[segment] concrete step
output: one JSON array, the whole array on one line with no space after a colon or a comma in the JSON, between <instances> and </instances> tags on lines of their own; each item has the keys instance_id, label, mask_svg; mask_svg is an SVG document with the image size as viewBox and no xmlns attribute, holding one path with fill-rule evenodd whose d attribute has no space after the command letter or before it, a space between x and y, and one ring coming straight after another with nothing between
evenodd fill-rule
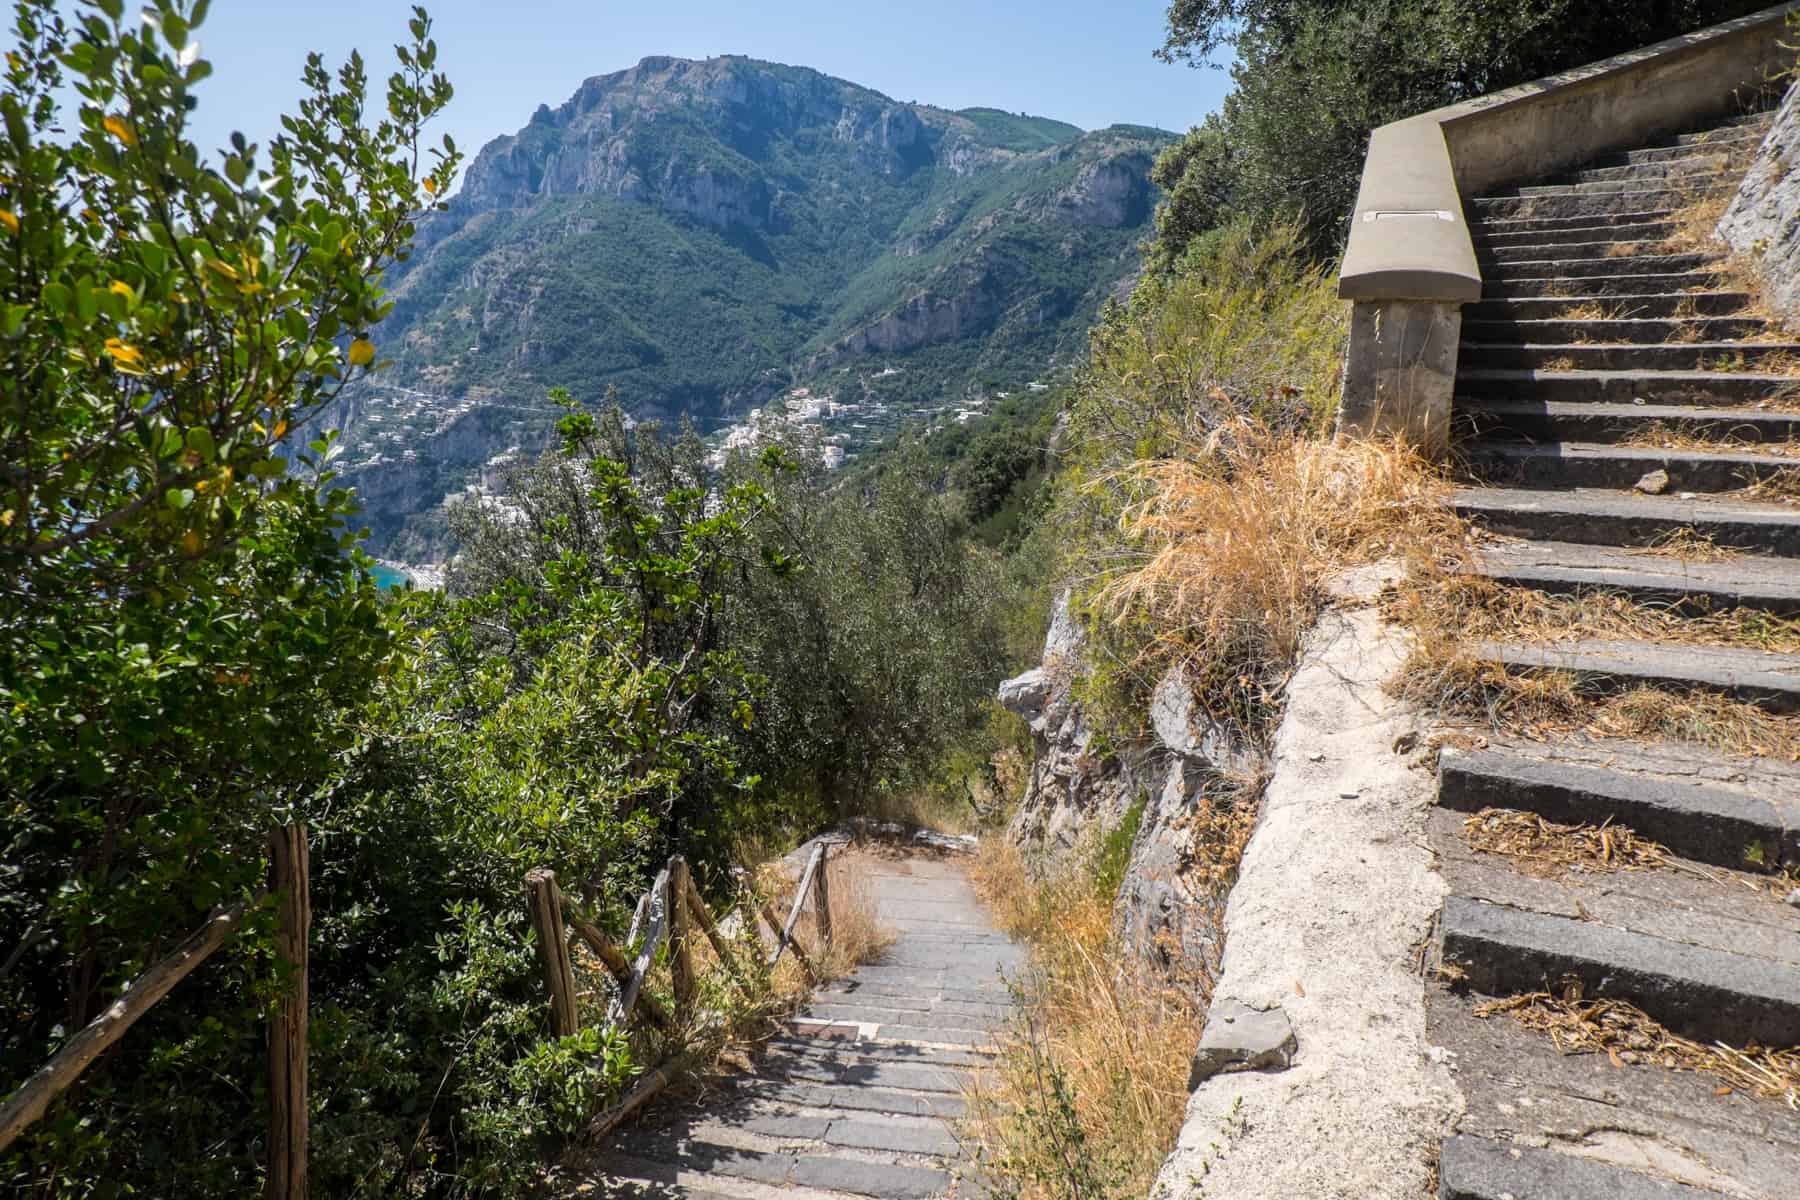
<instances>
[{"instance_id":1,"label":"concrete step","mask_svg":"<svg viewBox=\"0 0 1800 1200\"><path fill-rule=\"evenodd\" d=\"M1614 548L1553 541L1505 542L1482 549L1470 570L1506 585L1529 588L1561 596L1601 592L1623 594L1639 604L1656 605L1693 613L1720 612L1740 607L1757 609L1784 616L1800 616L1800 561L1742 556L1723 562L1686 562ZM1800 796L1800 779L1795 779L1794 795Z\"/></svg>"},{"instance_id":2,"label":"concrete step","mask_svg":"<svg viewBox=\"0 0 1800 1200\"><path fill-rule=\"evenodd\" d=\"M1670 222L1676 217L1678 210L1674 208L1657 208L1634 212L1609 214L1603 218L1591 218L1580 214L1564 217L1486 218L1472 215L1470 221L1471 237L1479 244L1488 237L1528 232L1554 232L1593 228L1612 222L1635 224ZM1585 240L1564 237L1562 240Z\"/></svg>"},{"instance_id":3,"label":"concrete step","mask_svg":"<svg viewBox=\"0 0 1800 1200\"><path fill-rule=\"evenodd\" d=\"M1524 318L1508 315L1509 309L1497 309L1485 317L1468 307L1461 331L1466 340L1489 344L1507 342L1568 345L1583 342L1604 344L1647 343L1666 341L1719 342L1762 336L1768 331L1767 321L1751 317L1707 317L1568 319L1553 316Z\"/></svg>"},{"instance_id":4,"label":"concrete step","mask_svg":"<svg viewBox=\"0 0 1800 1200\"><path fill-rule=\"evenodd\" d=\"M1749 139L1738 139L1732 146L1741 147L1742 162L1737 161L1716 143L1709 143L1683 156L1587 168L1575 171L1566 180L1571 183L1586 183L1636 181L1685 180L1691 177L1719 174L1736 167L1741 171L1758 143Z\"/></svg>"},{"instance_id":5,"label":"concrete step","mask_svg":"<svg viewBox=\"0 0 1800 1200\"><path fill-rule=\"evenodd\" d=\"M1690 146L1749 136L1761 137L1772 124L1775 116L1774 111L1759 111L1720 122L1704 130L1681 135L1675 139L1675 145Z\"/></svg>"},{"instance_id":6,"label":"concrete step","mask_svg":"<svg viewBox=\"0 0 1800 1200\"><path fill-rule=\"evenodd\" d=\"M741 1175L710 1171L701 1163L665 1162L618 1150L604 1155L581 1172L583 1193L589 1190L610 1200L766 1200L778 1195L784 1200L848 1200L854 1193L767 1183L755 1177L754 1168L747 1162L741 1165Z\"/></svg>"},{"instance_id":7,"label":"concrete step","mask_svg":"<svg viewBox=\"0 0 1800 1200\"><path fill-rule=\"evenodd\" d=\"M1609 191L1527 196L1493 196L1468 202L1474 214L1484 219L1506 219L1560 217L1597 217L1659 209L1679 210L1690 204L1726 194L1731 188L1647 188Z\"/></svg>"},{"instance_id":8,"label":"concrete step","mask_svg":"<svg viewBox=\"0 0 1800 1200\"><path fill-rule=\"evenodd\" d=\"M1610 297L1647 292L1661 294L1666 293L1720 290L1726 278L1719 270L1703 265L1694 269L1636 274L1515 277L1491 275L1483 280L1483 295L1487 299L1581 297L1600 300L1603 304Z\"/></svg>"},{"instance_id":9,"label":"concrete step","mask_svg":"<svg viewBox=\"0 0 1800 1200\"><path fill-rule=\"evenodd\" d=\"M1475 646L1477 656L1516 672L1555 671L1575 676L1585 688L1602 692L1624 691L1643 686L1682 692L1708 692L1778 713L1800 711L1800 656L1722 647L1628 642L1594 639L1545 646L1486 641Z\"/></svg>"},{"instance_id":10,"label":"concrete step","mask_svg":"<svg viewBox=\"0 0 1800 1200\"><path fill-rule=\"evenodd\" d=\"M1800 1043L1800 973L1786 963L1629 931L1591 921L1486 903L1459 894L1447 898L1440 921L1443 960L1464 972L1469 987L1486 995L1504 996L1562 987L1571 979L1580 980L1583 998L1621 1000L1635 1005L1673 1031L1696 1040L1786 1046Z\"/></svg>"},{"instance_id":11,"label":"concrete step","mask_svg":"<svg viewBox=\"0 0 1800 1200\"><path fill-rule=\"evenodd\" d=\"M1438 1200L1712 1200L1729 1195L1634 1171L1585 1157L1524 1145L1459 1134L1444 1141L1440 1150Z\"/></svg>"},{"instance_id":12,"label":"concrete step","mask_svg":"<svg viewBox=\"0 0 1800 1200\"><path fill-rule=\"evenodd\" d=\"M1660 370L1540 370L1479 368L1459 370L1456 380L1457 397L1508 402L1526 396L1546 402L1700 406L1753 404L1800 391L1800 381L1789 375L1772 375L1746 371ZM1781 414L1763 413L1776 423Z\"/></svg>"},{"instance_id":13,"label":"concrete step","mask_svg":"<svg viewBox=\"0 0 1800 1200\"><path fill-rule=\"evenodd\" d=\"M1580 258L1528 257L1532 252L1528 247L1525 254L1504 260L1488 259L1480 263L1484 282L1550 278L1581 278L1660 275L1693 271L1721 265L1725 257L1720 250L1693 251L1673 254L1648 253ZM1612 245L1624 246L1630 243L1617 243Z\"/></svg>"},{"instance_id":14,"label":"concrete step","mask_svg":"<svg viewBox=\"0 0 1800 1200\"><path fill-rule=\"evenodd\" d=\"M1751 296L1745 292L1726 291L1693 293L1616 295L1597 299L1592 297L1485 299L1463 308L1464 321L1505 320L1585 319L1580 316L1570 317L1571 313L1580 314L1598 305L1606 315L1590 319L1609 320L1728 316L1743 314L1751 302Z\"/></svg>"},{"instance_id":15,"label":"concrete step","mask_svg":"<svg viewBox=\"0 0 1800 1200\"><path fill-rule=\"evenodd\" d=\"M1763 795L1706 778L1704 771L1721 771L1716 759L1691 756L1682 764L1657 748L1624 743L1618 746L1619 767L1560 761L1512 747L1467 751L1445 749L1439 761L1439 806L1470 814L1492 807L1530 812L1557 824L1620 825L1665 846L1685 859L1748 872L1777 872L1788 863L1800 863L1800 803L1791 796ZM1629 769L1660 753L1664 770Z\"/></svg>"},{"instance_id":16,"label":"concrete step","mask_svg":"<svg viewBox=\"0 0 1800 1200\"><path fill-rule=\"evenodd\" d=\"M1459 368L1474 370L1505 369L1611 371L1755 371L1766 364L1800 366L1800 342L1748 343L1735 342L1578 344L1486 343L1463 341L1458 356ZM1793 375L1791 380L1800 388L1800 375ZM1787 374L1783 371L1758 373Z\"/></svg>"},{"instance_id":17,"label":"concrete step","mask_svg":"<svg viewBox=\"0 0 1800 1200\"><path fill-rule=\"evenodd\" d=\"M1605 490L1538 491L1502 488L1462 488L1455 493L1452 502L1458 514L1503 535L1590 545L1648 547L1688 530L1722 548L1752 551L1784 558L1800 558L1800 509L1778 504L1673 495L1651 496Z\"/></svg>"},{"instance_id":18,"label":"concrete step","mask_svg":"<svg viewBox=\"0 0 1800 1200\"><path fill-rule=\"evenodd\" d=\"M1621 243L1663 239L1674 233L1678 226L1671 220L1633 221L1619 220L1540 230L1484 231L1474 237L1477 255L1486 255L1503 247L1574 243L1614 242Z\"/></svg>"},{"instance_id":19,"label":"concrete step","mask_svg":"<svg viewBox=\"0 0 1800 1200\"><path fill-rule=\"evenodd\" d=\"M1634 172L1622 178L1606 178L1598 180L1534 185L1517 188L1515 194L1522 197L1566 196L1595 196L1673 187L1690 188L1702 193L1718 190L1728 185L1735 186L1736 179L1730 178L1725 170L1715 164L1712 169L1689 176L1670 177L1667 173L1660 173L1648 178ZM1636 172L1644 168L1627 169Z\"/></svg>"},{"instance_id":20,"label":"concrete step","mask_svg":"<svg viewBox=\"0 0 1800 1200\"><path fill-rule=\"evenodd\" d=\"M1668 476L1667 492L1715 493L1731 492L1785 472L1800 472L1800 456L1786 457L1740 451L1693 452L1619 447L1602 443L1555 439L1575 436L1563 430L1580 429L1581 420L1546 418L1544 427L1533 430L1533 413L1510 417L1495 412L1506 432L1521 437L1537 437L1542 443L1487 440L1471 444L1466 451L1471 475L1493 486L1546 489L1583 487L1628 490L1649 474L1660 470Z\"/></svg>"},{"instance_id":21,"label":"concrete step","mask_svg":"<svg viewBox=\"0 0 1800 1200\"><path fill-rule=\"evenodd\" d=\"M1459 396L1455 411L1460 427L1479 436L1506 436L1530 439L1606 443L1657 438L1657 443L1639 447L1654 453L1669 452L1670 433L1704 437L1711 444L1694 450L1701 454L1745 453L1772 457L1774 466L1800 466L1800 410L1771 409L1755 405L1721 406L1647 402L1516 399L1482 396ZM1546 394L1548 389L1521 389L1516 395Z\"/></svg>"},{"instance_id":22,"label":"concrete step","mask_svg":"<svg viewBox=\"0 0 1800 1200\"><path fill-rule=\"evenodd\" d=\"M1451 1061L1463 1103L1448 1132L1505 1144L1508 1157L1546 1153L1528 1148L1548 1146L1601 1170L1620 1170L1722 1191L1738 1200L1792 1200L1794 1164L1800 1161L1800 1124L1786 1106L1739 1088L1722 1095L1721 1081L1705 1073L1674 1071L1652 1062L1619 1065L1606 1054L1564 1054L1544 1032L1526 1028L1507 1015L1474 1016L1482 998L1433 987L1426 995L1427 1039ZM1552 1177L1518 1176L1492 1181L1518 1200L1648 1200L1612 1178ZM1452 1154L1440 1165L1445 1178L1466 1187L1474 1183ZM1695 1192L1650 1191L1659 1200L1696 1196ZM1497 1200L1500 1193L1483 1184L1482 1200Z\"/></svg>"}]
</instances>

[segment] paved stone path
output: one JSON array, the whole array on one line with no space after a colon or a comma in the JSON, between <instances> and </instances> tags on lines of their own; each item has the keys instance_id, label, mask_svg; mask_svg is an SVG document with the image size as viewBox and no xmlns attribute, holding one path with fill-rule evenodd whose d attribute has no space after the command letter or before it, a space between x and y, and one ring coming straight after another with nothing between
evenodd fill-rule
<instances>
[{"instance_id":1,"label":"paved stone path","mask_svg":"<svg viewBox=\"0 0 1800 1200\"><path fill-rule=\"evenodd\" d=\"M1441 1195L1449 1200L1720 1197L1775 1199L1799 1195L1800 1120L1788 1106L1656 1063L1559 1054L1544 1035L1473 1012L1480 999L1542 990L1629 1001L1677 1032L1703 1042L1800 1044L1800 910L1783 903L1769 874L1800 861L1800 768L1669 745L1577 738L1550 745L1497 740L1482 750L1444 754L1429 838L1451 893L1440 916L1442 955L1474 992L1438 987L1428 996L1428 1037L1446 1051L1466 1101L1440 1156ZM1759 497L1748 485L1793 470L1788 443L1800 426L1788 372L1799 346L1758 316L1721 273L1722 249L1665 247L1685 203L1734 189L1770 122L1766 113L1632 152L1559 180L1470 204L1484 280L1483 301L1465 309L1456 410L1475 483L1457 496L1462 513L1516 540L1491 547L1479 569L1500 584L1562 594L1602 591L1695 614L1737 608L1800 614L1800 509ZM1800 656L1698 646L1595 641L1545 645L1491 643L1481 653L1507 671L1567 670L1596 692L1640 687L1720 694L1781 713L1800 709ZM1528 810L1554 822L1625 825L1688 859L1655 870L1542 877L1468 846L1465 817L1488 807ZM1647 545L1688 529L1742 553L1716 562L1643 556ZM1668 429L1705 437L1662 447Z\"/></svg>"},{"instance_id":2,"label":"paved stone path","mask_svg":"<svg viewBox=\"0 0 1800 1200\"><path fill-rule=\"evenodd\" d=\"M1003 1024L1012 1006L1002 975L1022 966L1026 952L995 930L957 858L915 856L876 861L867 882L882 922L900 935L880 961L822 989L794 1022L757 1053L753 1070L690 1104L658 1104L646 1118L618 1133L590 1171L582 1190L620 1196L784 1197L856 1196L916 1200L972 1191L963 1177L972 1164L958 1138L957 1119L964 1115L963 1086L970 1070L986 1060L992 1032Z\"/></svg>"}]
</instances>

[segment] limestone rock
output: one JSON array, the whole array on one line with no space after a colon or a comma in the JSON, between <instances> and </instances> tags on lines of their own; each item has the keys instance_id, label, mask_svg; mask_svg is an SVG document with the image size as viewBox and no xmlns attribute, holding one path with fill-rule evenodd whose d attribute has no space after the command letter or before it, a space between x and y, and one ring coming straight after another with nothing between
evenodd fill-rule
<instances>
[{"instance_id":1,"label":"limestone rock","mask_svg":"<svg viewBox=\"0 0 1800 1200\"><path fill-rule=\"evenodd\" d=\"M1266 1010L1254 1008L1239 1001L1223 996L1215 997L1208 1012L1205 1031L1192 1059L1188 1086L1191 1091L1207 1079L1223 1071L1246 1070L1284 1070L1291 1065L1298 1048L1298 1042L1287 1014L1278 1006Z\"/></svg>"},{"instance_id":2,"label":"limestone rock","mask_svg":"<svg viewBox=\"0 0 1800 1200\"><path fill-rule=\"evenodd\" d=\"M1773 305L1791 315L1800 315L1800 87L1790 89L1769 132L1718 227L1719 235L1734 248L1760 263Z\"/></svg>"},{"instance_id":3,"label":"limestone rock","mask_svg":"<svg viewBox=\"0 0 1800 1200\"><path fill-rule=\"evenodd\" d=\"M1660 495L1667 491L1670 485L1670 479L1666 470L1659 469L1644 474L1634 485L1634 490L1647 495Z\"/></svg>"}]
</instances>

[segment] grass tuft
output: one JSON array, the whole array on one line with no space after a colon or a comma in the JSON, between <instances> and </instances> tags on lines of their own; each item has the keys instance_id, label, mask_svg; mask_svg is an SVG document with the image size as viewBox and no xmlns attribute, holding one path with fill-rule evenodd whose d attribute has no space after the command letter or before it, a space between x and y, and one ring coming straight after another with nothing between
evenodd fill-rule
<instances>
[{"instance_id":1,"label":"grass tuft","mask_svg":"<svg viewBox=\"0 0 1800 1200\"><path fill-rule=\"evenodd\" d=\"M969 1087L968 1137L977 1146L983 1166L1005 1181L1009 1195L1029 1200L1076 1195L1096 1198L1146 1195L1180 1128L1186 1101L1187 1049L1197 1044L1203 1026L1201 994L1148 977L1123 951L1116 938L1112 893L1096 885L1092 871L1083 863L1042 881L1032 879L1016 847L985 842L972 873L978 891L992 908L1003 930L1031 947L1031 967L1018 989L1021 1012L1001 1038L994 1065L976 1074Z\"/></svg>"},{"instance_id":2,"label":"grass tuft","mask_svg":"<svg viewBox=\"0 0 1800 1200\"><path fill-rule=\"evenodd\" d=\"M1120 524L1138 556L1117 571L1097 595L1099 610L1119 625L1153 616L1159 634L1144 653L1162 665L1180 663L1209 714L1246 730L1266 730L1304 636L1328 601L1327 578L1337 570L1387 559L1426 561L1460 536L1461 525L1443 502L1449 487L1444 477L1400 441L1324 440L1273 432L1250 419L1237 419L1175 456L1132 464L1123 485L1141 499L1126 508Z\"/></svg>"}]
</instances>

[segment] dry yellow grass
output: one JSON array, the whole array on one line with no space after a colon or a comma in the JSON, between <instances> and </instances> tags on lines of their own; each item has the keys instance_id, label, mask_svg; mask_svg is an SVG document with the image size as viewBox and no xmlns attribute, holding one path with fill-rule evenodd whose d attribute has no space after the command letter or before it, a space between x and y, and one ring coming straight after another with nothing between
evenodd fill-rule
<instances>
[{"instance_id":1,"label":"dry yellow grass","mask_svg":"<svg viewBox=\"0 0 1800 1200\"><path fill-rule=\"evenodd\" d=\"M867 880L869 865L878 856L874 849L853 845L834 850L827 858L828 886L833 937L828 945L821 936L812 899L808 899L795 930L795 938L806 951L821 983L842 978L862 963L878 961L882 953L897 939L894 931L880 924ZM789 912L797 882L776 865L766 866L758 872L759 894L769 900L777 918L784 920ZM802 999L810 989L804 975L787 955L778 966L776 993L794 1000Z\"/></svg>"},{"instance_id":2,"label":"dry yellow grass","mask_svg":"<svg viewBox=\"0 0 1800 1200\"><path fill-rule=\"evenodd\" d=\"M1438 631L1424 636L1392 686L1398 694L1453 718L1480 722L1488 727L1538 741L1553 741L1579 732L1602 738L1684 742L1734 754L1800 762L1800 719L1703 692L1679 693L1644 686L1620 693L1595 693L1566 673L1551 671L1516 673L1474 654L1457 636Z\"/></svg>"},{"instance_id":3,"label":"dry yellow grass","mask_svg":"<svg viewBox=\"0 0 1800 1200\"><path fill-rule=\"evenodd\" d=\"M1722 1081L1721 1095L1736 1091L1785 1103L1789 1108L1800 1109L1800 1047L1764 1048L1753 1044L1740 1048L1721 1043L1706 1045L1675 1035L1635 1006L1612 1000L1583 1001L1576 990L1560 998L1543 991L1480 1004L1474 1012L1483 1018L1506 1014L1525 1027L1548 1035L1561 1054L1606 1054L1615 1067L1641 1065L1706 1074Z\"/></svg>"},{"instance_id":4,"label":"dry yellow grass","mask_svg":"<svg viewBox=\"0 0 1800 1200\"><path fill-rule=\"evenodd\" d=\"M1615 443L1623 447L1692 451L1723 450L1751 451L1778 456L1791 454L1800 456L1800 440L1773 441L1760 438L1755 428L1730 429L1720 432L1709 426L1696 429L1654 419L1638 427Z\"/></svg>"},{"instance_id":5,"label":"dry yellow grass","mask_svg":"<svg viewBox=\"0 0 1800 1200\"><path fill-rule=\"evenodd\" d=\"M1126 486L1143 499L1127 508L1120 523L1139 555L1116 571L1096 597L1099 610L1121 625L1152 615L1159 634L1145 653L1160 661L1184 663L1197 696L1213 716L1256 731L1277 708L1277 695L1308 631L1326 602L1326 579L1337 570L1385 559L1428 561L1459 541L1462 528L1445 503L1446 478L1398 441L1325 441L1277 433L1240 419L1176 456L1129 467Z\"/></svg>"},{"instance_id":6,"label":"dry yellow grass","mask_svg":"<svg viewBox=\"0 0 1800 1200\"><path fill-rule=\"evenodd\" d=\"M1553 877L1571 869L1608 872L1662 866L1669 860L1665 846L1636 836L1632 830L1618 825L1564 825L1548 821L1534 813L1489 807L1465 819L1463 836L1473 850L1510 857L1528 873Z\"/></svg>"},{"instance_id":7,"label":"dry yellow grass","mask_svg":"<svg viewBox=\"0 0 1800 1200\"><path fill-rule=\"evenodd\" d=\"M1505 585L1488 577L1472 573L1447 573L1425 586L1409 585L1399 589L1388 607L1392 614L1420 628L1472 640L1503 639L1547 644L1594 638L1741 647L1784 653L1800 653L1800 621L1753 608L1734 608L1713 612L1688 611L1661 604L1642 604L1623 593L1594 590L1575 596L1558 596L1533 589Z\"/></svg>"},{"instance_id":8,"label":"dry yellow grass","mask_svg":"<svg viewBox=\"0 0 1800 1200\"><path fill-rule=\"evenodd\" d=\"M1657 537L1648 545L1628 552L1642 557L1657 557L1692 562L1722 562L1743 556L1743 550L1718 545L1711 535L1703 534L1691 526L1678 528Z\"/></svg>"},{"instance_id":9,"label":"dry yellow grass","mask_svg":"<svg viewBox=\"0 0 1800 1200\"><path fill-rule=\"evenodd\" d=\"M1077 869L1046 882L1031 879L1017 850L996 840L984 846L973 872L977 890L992 907L1002 929L1031 947L1032 968L1022 990L1023 1011L1002 1038L996 1062L970 1083L967 1135L979 1149L984 1168L1004 1178L1022 1200L1072 1195L1145 1195L1180 1127L1186 1099L1187 1053L1201 1033L1200 995L1144 978L1120 953L1114 939L1112 896L1099 891L1086 871Z\"/></svg>"},{"instance_id":10,"label":"dry yellow grass","mask_svg":"<svg viewBox=\"0 0 1800 1200\"><path fill-rule=\"evenodd\" d=\"M1743 490L1742 494L1747 498L1766 500L1789 501L1800 500L1800 467L1785 467L1765 475Z\"/></svg>"},{"instance_id":11,"label":"dry yellow grass","mask_svg":"<svg viewBox=\"0 0 1800 1200\"><path fill-rule=\"evenodd\" d=\"M1571 321L1593 321L1624 319L1629 316L1624 305L1617 303L1608 303L1590 299L1565 311L1559 319Z\"/></svg>"}]
</instances>

